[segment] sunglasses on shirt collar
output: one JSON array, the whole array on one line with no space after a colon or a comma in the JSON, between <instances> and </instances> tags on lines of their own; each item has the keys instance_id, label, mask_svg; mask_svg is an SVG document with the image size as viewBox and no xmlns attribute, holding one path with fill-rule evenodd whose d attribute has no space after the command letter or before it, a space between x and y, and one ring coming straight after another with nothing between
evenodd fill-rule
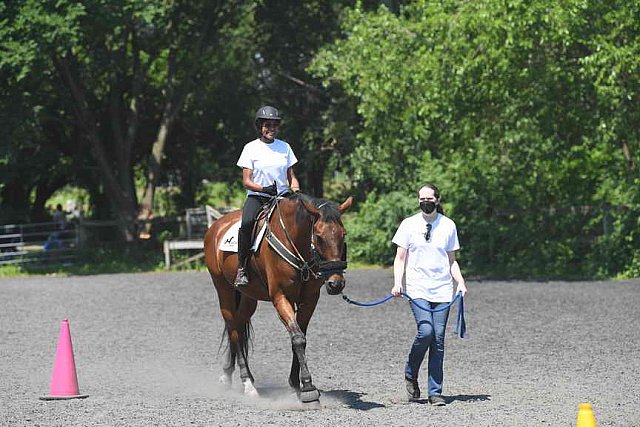
<instances>
[{"instance_id":1,"label":"sunglasses on shirt collar","mask_svg":"<svg viewBox=\"0 0 640 427\"><path fill-rule=\"evenodd\" d=\"M425 240L428 242L430 239L431 235L432 225L431 223L427 223L426 226L426 231L424 234Z\"/></svg>"}]
</instances>

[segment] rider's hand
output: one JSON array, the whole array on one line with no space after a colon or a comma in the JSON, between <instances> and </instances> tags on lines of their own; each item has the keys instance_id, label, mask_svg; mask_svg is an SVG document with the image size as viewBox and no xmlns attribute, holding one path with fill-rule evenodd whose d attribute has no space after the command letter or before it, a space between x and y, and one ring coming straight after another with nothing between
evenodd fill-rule
<instances>
[{"instance_id":1,"label":"rider's hand","mask_svg":"<svg viewBox=\"0 0 640 427\"><path fill-rule=\"evenodd\" d=\"M274 181L274 184L273 184L269 186L263 186L261 192L267 194L271 196L276 196L277 194L277 187Z\"/></svg>"},{"instance_id":2,"label":"rider's hand","mask_svg":"<svg viewBox=\"0 0 640 427\"><path fill-rule=\"evenodd\" d=\"M402 291L402 284L397 284L392 288L391 293L392 295L396 297L399 296Z\"/></svg>"}]
</instances>

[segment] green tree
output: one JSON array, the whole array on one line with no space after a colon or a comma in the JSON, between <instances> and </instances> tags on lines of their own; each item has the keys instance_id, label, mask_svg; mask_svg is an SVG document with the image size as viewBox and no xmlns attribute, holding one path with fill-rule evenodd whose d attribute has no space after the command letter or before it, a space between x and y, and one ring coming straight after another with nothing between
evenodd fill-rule
<instances>
[{"instance_id":1,"label":"green tree","mask_svg":"<svg viewBox=\"0 0 640 427\"><path fill-rule=\"evenodd\" d=\"M385 191L399 189L410 192L422 181L436 182L448 196L466 242L465 251L472 266L499 265L507 271L535 274L587 274L593 269L584 262L593 250L593 239L602 234L602 209L585 215L566 215L557 210L606 204L625 205L637 210L637 139L637 105L639 20L637 6L627 7L625 2L605 3L574 1L560 3L544 0L530 2L486 0L471 2L422 0L411 2L394 13L383 7L371 12L357 6L347 14L343 24L344 38L319 52L311 68L328 85L337 85L355 100L362 125L351 159L358 185ZM635 237L631 243L620 243L627 254L638 248L637 232L625 229Z\"/></svg>"},{"instance_id":2,"label":"green tree","mask_svg":"<svg viewBox=\"0 0 640 427\"><path fill-rule=\"evenodd\" d=\"M320 47L332 42L339 34L339 19L342 12L350 2L343 3L318 1L293 2L282 0L265 0L256 7L256 43L258 78L258 90L265 104L272 103L282 111L284 118L282 137L290 142L300 161L296 169L304 191L317 196L323 196L325 173L333 158L340 155L342 145L337 139L327 112L333 96L339 95L323 88L319 79L308 73L307 67Z\"/></svg>"},{"instance_id":3,"label":"green tree","mask_svg":"<svg viewBox=\"0 0 640 427\"><path fill-rule=\"evenodd\" d=\"M10 82L17 82L40 74L53 75L64 84L56 86L57 96L65 111L73 111L73 117L66 127L79 129L78 141L86 146L91 155L98 179L95 189L104 193L112 213L119 221L123 236L128 240L134 239L134 222L137 216L146 217L150 214L155 190L159 178L168 140L179 114L197 90L200 79L212 75L202 70L224 68L232 46L238 46L236 29L251 16L252 3L235 4L221 1L205 1L194 4L181 1L163 2L123 0L112 2L39 1L23 0L2 7L2 54L0 66ZM136 164L142 164L147 182L139 205L133 171Z\"/></svg>"}]
</instances>

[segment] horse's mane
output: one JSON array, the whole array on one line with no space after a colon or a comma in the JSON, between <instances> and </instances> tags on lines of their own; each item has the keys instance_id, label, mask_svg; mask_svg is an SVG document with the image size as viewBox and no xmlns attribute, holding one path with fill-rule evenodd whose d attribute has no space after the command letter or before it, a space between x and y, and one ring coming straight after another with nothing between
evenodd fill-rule
<instances>
[{"instance_id":1,"label":"horse's mane","mask_svg":"<svg viewBox=\"0 0 640 427\"><path fill-rule=\"evenodd\" d=\"M300 192L289 195L289 199L303 201L314 206L319 209L323 221L328 222L334 222L341 223L341 214L338 208L338 204L334 202L326 200L327 199L317 198Z\"/></svg>"}]
</instances>

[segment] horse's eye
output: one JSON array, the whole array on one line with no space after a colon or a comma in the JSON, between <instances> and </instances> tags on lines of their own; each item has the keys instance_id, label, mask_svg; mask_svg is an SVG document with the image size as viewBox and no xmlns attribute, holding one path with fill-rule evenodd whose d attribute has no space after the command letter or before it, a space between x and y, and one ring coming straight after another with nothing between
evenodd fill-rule
<instances>
[{"instance_id":1,"label":"horse's eye","mask_svg":"<svg viewBox=\"0 0 640 427\"><path fill-rule=\"evenodd\" d=\"M323 240L321 236L317 235L316 236L315 235L316 239L316 240L319 245L322 245L323 244Z\"/></svg>"}]
</instances>

